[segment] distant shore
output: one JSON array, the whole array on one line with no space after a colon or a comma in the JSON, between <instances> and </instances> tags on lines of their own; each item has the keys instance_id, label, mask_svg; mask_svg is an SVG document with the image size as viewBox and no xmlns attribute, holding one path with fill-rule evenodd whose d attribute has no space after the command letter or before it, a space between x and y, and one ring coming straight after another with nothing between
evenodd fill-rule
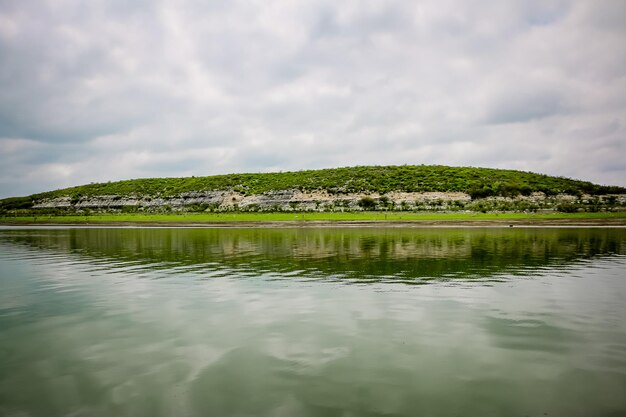
<instances>
[{"instance_id":1,"label":"distant shore","mask_svg":"<svg viewBox=\"0 0 626 417\"><path fill-rule=\"evenodd\" d=\"M396 212L362 212L342 213L338 212L320 213L279 213L212 213L190 214L112 214L88 216L52 216L0 217L0 226L51 226L172 227L406 227L513 227L517 226L552 227L568 226L573 227L626 227L626 212L612 213L551 213L547 214L521 213L418 213Z\"/></svg>"}]
</instances>

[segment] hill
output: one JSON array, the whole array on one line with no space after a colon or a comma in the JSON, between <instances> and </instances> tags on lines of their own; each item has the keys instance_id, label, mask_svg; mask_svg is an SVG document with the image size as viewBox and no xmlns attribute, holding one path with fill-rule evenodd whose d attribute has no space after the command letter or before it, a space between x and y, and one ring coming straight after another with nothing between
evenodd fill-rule
<instances>
[{"instance_id":1,"label":"hill","mask_svg":"<svg viewBox=\"0 0 626 417\"><path fill-rule=\"evenodd\" d=\"M508 197L529 196L534 193L542 193L546 196L565 194L573 196L591 195L626 194L626 189L622 187L599 185L589 182L522 171L484 168L417 165L419 166L365 166L272 173L253 173L181 178L157 178L137 179L103 183L95 183L51 191L24 197L17 197L0 200L0 210L6 211L42 207L106 207L125 206L140 206L158 200L154 205L165 205L178 198L188 199L184 205L203 203L206 210L212 203L217 192L234 194L232 201L238 202L238 196L274 196L269 200L281 202L287 194L293 201L293 192L308 193L321 193L332 196L336 200L346 195L376 195L376 204L358 204L363 208L376 209L381 201L386 205L389 199L384 196L390 193L463 193L473 200L495 197ZM49 201L64 202L53 205L42 204ZM212 196L208 199L197 199L202 196ZM102 203L106 197L108 203Z\"/></svg>"}]
</instances>

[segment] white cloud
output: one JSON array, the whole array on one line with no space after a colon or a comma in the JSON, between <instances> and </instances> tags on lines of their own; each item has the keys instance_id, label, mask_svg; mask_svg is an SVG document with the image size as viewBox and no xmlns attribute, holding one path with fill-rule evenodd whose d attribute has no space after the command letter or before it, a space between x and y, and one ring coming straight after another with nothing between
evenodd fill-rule
<instances>
[{"instance_id":1,"label":"white cloud","mask_svg":"<svg viewBox=\"0 0 626 417\"><path fill-rule=\"evenodd\" d=\"M307 2L243 1L214 2L184 1L137 2L68 0L61 2L2 2L0 12L0 196L17 195L94 181L153 176L205 175L243 171L261 171L371 164L429 163L517 168L586 179L602 183L626 185L626 41L626 3L619 0L464 2L456 0Z\"/></svg>"}]
</instances>

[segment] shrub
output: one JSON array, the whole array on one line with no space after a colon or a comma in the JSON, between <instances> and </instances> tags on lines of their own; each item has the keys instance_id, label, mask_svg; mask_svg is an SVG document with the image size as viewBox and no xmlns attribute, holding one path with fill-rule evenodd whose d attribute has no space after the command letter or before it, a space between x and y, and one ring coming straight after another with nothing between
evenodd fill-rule
<instances>
[{"instance_id":1,"label":"shrub","mask_svg":"<svg viewBox=\"0 0 626 417\"><path fill-rule=\"evenodd\" d=\"M5 212L9 210L22 209L28 209L32 207L33 201L31 197L13 197L1 200L0 201L0 209L4 210Z\"/></svg>"},{"instance_id":2,"label":"shrub","mask_svg":"<svg viewBox=\"0 0 626 417\"><path fill-rule=\"evenodd\" d=\"M493 195L493 190L489 187L486 185L481 186L475 185L468 190L468 193L472 199L473 200L474 200L487 197Z\"/></svg>"},{"instance_id":3,"label":"shrub","mask_svg":"<svg viewBox=\"0 0 626 417\"><path fill-rule=\"evenodd\" d=\"M556 210L560 212L567 213L573 213L578 211L578 205L571 203L561 203L556 206Z\"/></svg>"},{"instance_id":4,"label":"shrub","mask_svg":"<svg viewBox=\"0 0 626 417\"><path fill-rule=\"evenodd\" d=\"M376 201L372 198L368 196L367 196L360 198L358 205L364 209L365 210L372 210L376 208Z\"/></svg>"}]
</instances>

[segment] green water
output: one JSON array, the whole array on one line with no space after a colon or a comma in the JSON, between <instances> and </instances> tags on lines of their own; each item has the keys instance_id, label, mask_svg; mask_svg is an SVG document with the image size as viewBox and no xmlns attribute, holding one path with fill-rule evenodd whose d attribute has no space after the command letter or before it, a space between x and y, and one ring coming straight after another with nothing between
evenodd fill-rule
<instances>
[{"instance_id":1,"label":"green water","mask_svg":"<svg viewBox=\"0 0 626 417\"><path fill-rule=\"evenodd\" d=\"M104 228L44 229L0 229L0 416L547 416L626 416L626 229L516 229L124 229Z\"/></svg>"}]
</instances>

